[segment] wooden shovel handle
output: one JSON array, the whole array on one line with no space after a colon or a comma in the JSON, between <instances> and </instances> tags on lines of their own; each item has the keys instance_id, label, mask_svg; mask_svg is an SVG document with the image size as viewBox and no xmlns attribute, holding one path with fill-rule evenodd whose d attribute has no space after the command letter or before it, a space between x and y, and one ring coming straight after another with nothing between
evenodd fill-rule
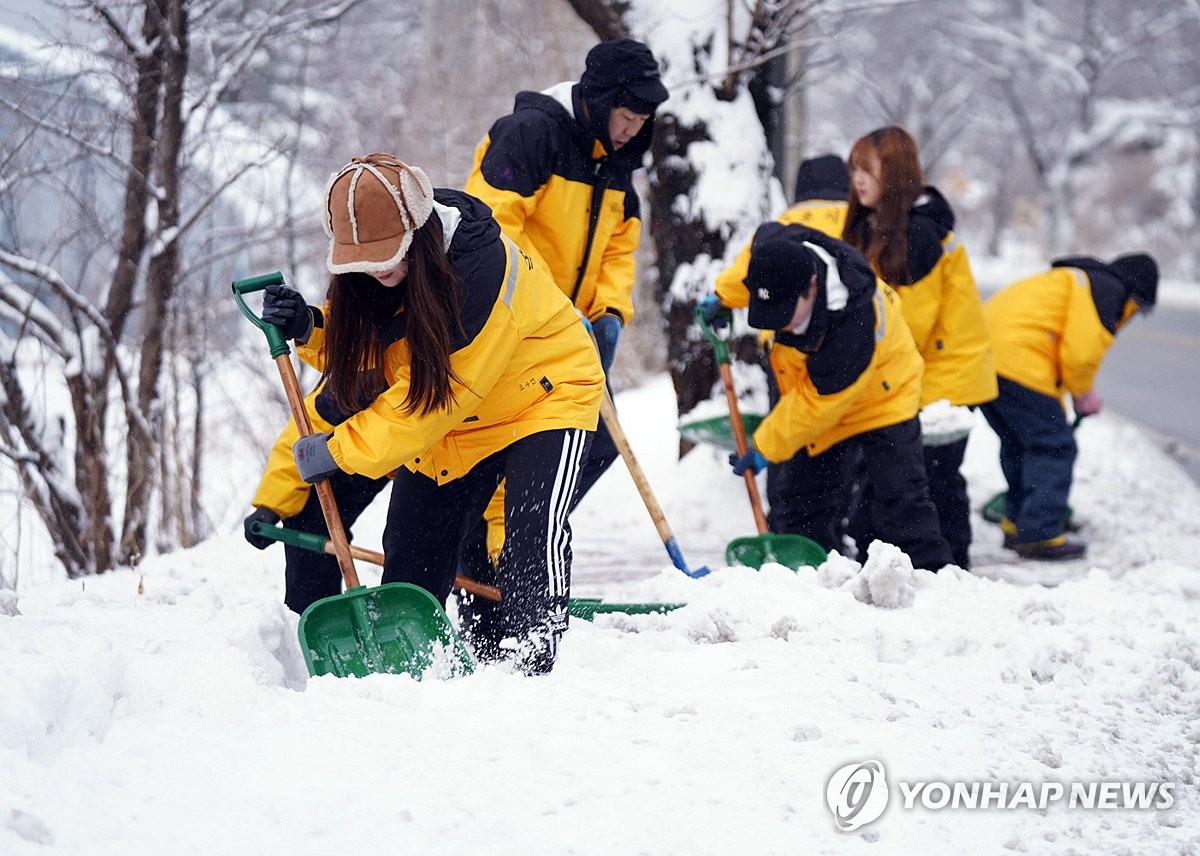
<instances>
[{"instance_id":1,"label":"wooden shovel handle","mask_svg":"<svg viewBox=\"0 0 1200 856\"><path fill-rule=\"evenodd\" d=\"M502 598L501 592L497 587L481 583L469 577L458 575L454 581L454 587L489 600L499 602ZM384 564L384 553L350 544L350 552L353 557L381 566ZM324 551L328 554L334 554L334 549L331 541L326 541Z\"/></svg>"},{"instance_id":2,"label":"wooden shovel handle","mask_svg":"<svg viewBox=\"0 0 1200 856\"><path fill-rule=\"evenodd\" d=\"M361 586L353 561L348 538L344 529L331 486L327 480L321 480L314 485L329 533L334 555L335 554L348 591ZM313 432L289 353L278 355L275 360L300 436L310 436Z\"/></svg>"},{"instance_id":3,"label":"wooden shovel handle","mask_svg":"<svg viewBox=\"0 0 1200 856\"><path fill-rule=\"evenodd\" d=\"M740 414L730 366L728 362L719 362L718 367L724 387L730 416L730 424L738 456L743 456L747 452L748 442ZM756 526L760 535L769 533L769 529L762 506L762 502L754 473L747 468L743 473Z\"/></svg>"}]
</instances>

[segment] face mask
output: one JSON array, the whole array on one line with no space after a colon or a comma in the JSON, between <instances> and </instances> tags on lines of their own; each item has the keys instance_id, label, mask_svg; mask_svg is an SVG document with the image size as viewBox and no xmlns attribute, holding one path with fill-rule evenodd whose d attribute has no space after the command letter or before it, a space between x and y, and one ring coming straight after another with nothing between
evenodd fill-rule
<instances>
[{"instance_id":1,"label":"face mask","mask_svg":"<svg viewBox=\"0 0 1200 856\"><path fill-rule=\"evenodd\" d=\"M788 332L796 335L800 335L806 332L810 324L812 317L812 309L802 321L786 330Z\"/></svg>"}]
</instances>

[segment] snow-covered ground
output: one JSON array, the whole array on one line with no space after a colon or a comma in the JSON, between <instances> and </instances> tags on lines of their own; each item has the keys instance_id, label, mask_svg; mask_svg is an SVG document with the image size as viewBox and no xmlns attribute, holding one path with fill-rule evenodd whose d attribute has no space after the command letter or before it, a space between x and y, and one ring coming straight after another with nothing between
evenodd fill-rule
<instances>
[{"instance_id":1,"label":"snow-covered ground","mask_svg":"<svg viewBox=\"0 0 1200 856\"><path fill-rule=\"evenodd\" d=\"M281 606L282 550L254 551L234 531L185 552L147 560L142 568L79 581L39 583L1 601L0 664L0 854L110 855L410 853L467 854L951 854L974 853L1182 854L1200 852L1200 621L1200 491L1134 427L1108 412L1085 422L1072 504L1092 549L1087 560L1063 565L1014 562L993 526L976 519L975 574L914 571L893 550L880 549L865 568L836 556L816 572L720 568L725 542L755 532L744 489L717 451L702 448L676 462L673 398L665 376L617 397L623 423L690 564L713 566L713 574L694 581L672 568L631 481L618 463L576 513L575 593L617 600L685 601L673 614L573 621L553 674L531 679L492 667L452 682L377 675L364 679L308 678L296 639L296 618ZM885 770L889 800L883 815L853 831L841 832L827 801L827 786L844 767L870 762ZM969 445L967 469L976 506L1001 487L994 438L981 421ZM1008 789L1004 808L933 807L954 785ZM1154 786L1145 808L1071 806L1071 790L1121 804L1104 783ZM356 543L377 547L381 505L357 527ZM1035 797L1007 808L1023 782Z\"/></svg>"}]
</instances>

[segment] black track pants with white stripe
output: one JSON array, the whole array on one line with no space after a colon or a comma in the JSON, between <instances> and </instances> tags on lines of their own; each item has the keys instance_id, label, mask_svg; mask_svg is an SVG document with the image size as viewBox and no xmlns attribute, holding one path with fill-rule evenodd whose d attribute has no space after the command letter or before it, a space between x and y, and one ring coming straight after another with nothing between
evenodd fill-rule
<instances>
[{"instance_id":1,"label":"black track pants with white stripe","mask_svg":"<svg viewBox=\"0 0 1200 856\"><path fill-rule=\"evenodd\" d=\"M461 544L468 531L478 522L501 479L505 480L505 543L494 582L501 590L503 601L492 608L480 641L492 650L479 652L486 658L498 656L502 648L522 670L533 673L549 671L556 656L558 639L566 628L571 566L571 533L567 517L592 435L578 428L545 431L517 441L483 460L462 478L440 485L427 477L401 468L395 477L383 541L385 557L383 583L408 582L424 587L443 603L449 594L459 565Z\"/></svg>"}]
</instances>

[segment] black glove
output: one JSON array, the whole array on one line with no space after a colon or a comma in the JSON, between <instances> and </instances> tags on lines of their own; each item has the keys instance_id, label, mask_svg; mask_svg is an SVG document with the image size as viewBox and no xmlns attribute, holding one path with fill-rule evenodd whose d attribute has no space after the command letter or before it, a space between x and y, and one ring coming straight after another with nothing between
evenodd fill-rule
<instances>
[{"instance_id":1,"label":"black glove","mask_svg":"<svg viewBox=\"0 0 1200 856\"><path fill-rule=\"evenodd\" d=\"M272 526L280 521L280 516L268 508L260 507L244 519L244 534L247 542L256 548L262 550L273 544L275 540L259 534L254 534L251 529L252 524L259 522Z\"/></svg>"},{"instance_id":2,"label":"black glove","mask_svg":"<svg viewBox=\"0 0 1200 856\"><path fill-rule=\"evenodd\" d=\"M262 316L263 320L280 328L284 336L302 343L308 340L313 328L313 318L312 313L302 295L291 287L280 284L272 284L265 287Z\"/></svg>"},{"instance_id":3,"label":"black glove","mask_svg":"<svg viewBox=\"0 0 1200 856\"><path fill-rule=\"evenodd\" d=\"M705 323L714 331L720 330L732 322L732 311L721 303L717 295L708 295L699 302Z\"/></svg>"}]
</instances>

